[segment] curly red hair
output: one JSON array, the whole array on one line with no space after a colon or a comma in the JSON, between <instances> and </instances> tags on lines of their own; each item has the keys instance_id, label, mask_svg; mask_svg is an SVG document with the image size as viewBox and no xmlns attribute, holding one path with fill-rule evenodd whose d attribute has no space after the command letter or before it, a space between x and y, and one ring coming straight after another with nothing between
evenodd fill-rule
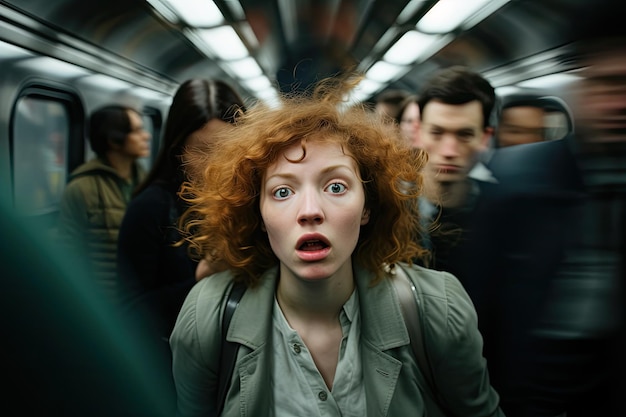
<instances>
[{"instance_id":1,"label":"curly red hair","mask_svg":"<svg viewBox=\"0 0 626 417\"><path fill-rule=\"evenodd\" d=\"M383 275L383 266L401 261L411 263L416 257L424 257L428 252L418 245L421 233L417 200L421 186L421 171L426 159L425 153L412 149L403 141L397 126L382 121L369 109L361 105L345 106L344 96L359 80L354 78L323 79L310 94L284 95L280 107L269 107L260 102L248 108L245 114L241 114L233 128L223 130L204 151L195 150L187 156L188 181L184 183L179 195L191 205L181 220L184 239L188 241L194 257L207 257L221 268L231 269L237 278L254 287L262 273L279 262L271 248L266 234L262 230L259 196L264 173L293 143L301 143L304 150L307 142L322 140L337 142L357 162L365 192L365 204L370 212L370 222L363 227L352 259L377 274L376 283Z\"/></svg>"}]
</instances>

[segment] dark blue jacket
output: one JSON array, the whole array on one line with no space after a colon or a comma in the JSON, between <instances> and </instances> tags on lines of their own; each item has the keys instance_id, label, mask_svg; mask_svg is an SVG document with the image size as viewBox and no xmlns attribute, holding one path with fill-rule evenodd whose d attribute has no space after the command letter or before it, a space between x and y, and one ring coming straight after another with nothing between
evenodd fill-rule
<instances>
[{"instance_id":1,"label":"dark blue jacket","mask_svg":"<svg viewBox=\"0 0 626 417\"><path fill-rule=\"evenodd\" d=\"M498 149L488 166L500 183L497 190L489 195L482 218L477 221L472 256L475 262L469 274L467 290L477 307L480 327L485 339L485 350L494 386L502 396L503 409L508 416L538 416L557 415L566 411L569 415L616 415L619 404L617 369L624 366L623 354L616 354L618 346L623 346L624 322L623 318L624 250L626 231L626 195L623 191L626 177L617 164L611 164L611 157L576 153L576 137L561 140Z\"/></svg>"}]
</instances>

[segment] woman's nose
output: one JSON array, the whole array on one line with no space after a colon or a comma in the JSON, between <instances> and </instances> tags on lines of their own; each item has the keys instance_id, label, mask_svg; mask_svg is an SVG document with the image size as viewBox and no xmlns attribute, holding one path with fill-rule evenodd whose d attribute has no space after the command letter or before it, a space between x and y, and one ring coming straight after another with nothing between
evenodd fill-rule
<instances>
[{"instance_id":1,"label":"woman's nose","mask_svg":"<svg viewBox=\"0 0 626 417\"><path fill-rule=\"evenodd\" d=\"M317 192L306 191L301 193L301 204L298 215L298 223L302 225L311 223L316 224L323 222L324 217L321 202L321 198Z\"/></svg>"}]
</instances>

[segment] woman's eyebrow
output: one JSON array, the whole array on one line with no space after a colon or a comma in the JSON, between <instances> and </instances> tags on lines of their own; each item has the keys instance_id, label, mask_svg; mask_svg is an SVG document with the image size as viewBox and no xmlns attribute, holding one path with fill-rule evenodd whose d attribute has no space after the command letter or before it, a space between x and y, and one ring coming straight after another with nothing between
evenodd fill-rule
<instances>
[{"instance_id":1,"label":"woman's eyebrow","mask_svg":"<svg viewBox=\"0 0 626 417\"><path fill-rule=\"evenodd\" d=\"M283 179L292 179L296 177L295 174L290 173L286 172L278 172L266 177L264 182L267 182L271 180L276 178Z\"/></svg>"},{"instance_id":2,"label":"woman's eyebrow","mask_svg":"<svg viewBox=\"0 0 626 417\"><path fill-rule=\"evenodd\" d=\"M330 166L325 168L320 172L325 173L329 173L335 171L343 170L347 170L351 172L354 172L354 168L347 164L338 164L336 165Z\"/></svg>"},{"instance_id":3,"label":"woman's eyebrow","mask_svg":"<svg viewBox=\"0 0 626 417\"><path fill-rule=\"evenodd\" d=\"M324 174L331 173L335 171L347 170L352 173L355 173L354 168L347 164L339 164L335 165L329 166L321 170L321 173ZM286 172L276 172L266 178L266 182L271 179L276 177L288 179L297 177L294 173Z\"/></svg>"}]
</instances>

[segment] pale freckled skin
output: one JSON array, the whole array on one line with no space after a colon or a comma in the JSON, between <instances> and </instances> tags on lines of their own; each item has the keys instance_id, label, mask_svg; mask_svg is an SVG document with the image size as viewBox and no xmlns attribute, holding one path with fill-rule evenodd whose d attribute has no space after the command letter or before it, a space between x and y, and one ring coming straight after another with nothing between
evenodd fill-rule
<instances>
[{"instance_id":1,"label":"pale freckled skin","mask_svg":"<svg viewBox=\"0 0 626 417\"><path fill-rule=\"evenodd\" d=\"M299 143L289 148L267 169L262 182L260 202L260 209L264 227L272 249L280 261L278 286L276 292L277 301L289 325L296 330L308 348L315 363L327 386L332 389L342 335L339 312L355 288L352 266L352 255L357 244L361 227L369 222L369 212L365 207L365 192L358 175L358 168L354 159L343 153L340 143L307 141L307 154L302 161L296 162L302 155L302 149Z\"/></svg>"},{"instance_id":2,"label":"pale freckled skin","mask_svg":"<svg viewBox=\"0 0 626 417\"><path fill-rule=\"evenodd\" d=\"M363 216L365 199L363 187L358 177L356 164L352 158L344 154L338 144L308 142L307 147L307 157L302 161L294 164L281 156L266 172L261 194L260 203L261 212L270 243L281 263L281 274L296 275L304 279L323 279L331 277L339 271L350 269L351 257L358 240L361 225L364 224ZM307 263L299 259L296 253L297 242L305 233L318 233L325 237L330 245L330 252L327 258L317 262ZM293 160L298 159L301 154L301 147L298 143L287 150L287 156ZM291 194L285 199L276 199L273 194L282 187L289 189ZM342 193L332 192L329 186L336 183L341 185Z\"/></svg>"}]
</instances>

